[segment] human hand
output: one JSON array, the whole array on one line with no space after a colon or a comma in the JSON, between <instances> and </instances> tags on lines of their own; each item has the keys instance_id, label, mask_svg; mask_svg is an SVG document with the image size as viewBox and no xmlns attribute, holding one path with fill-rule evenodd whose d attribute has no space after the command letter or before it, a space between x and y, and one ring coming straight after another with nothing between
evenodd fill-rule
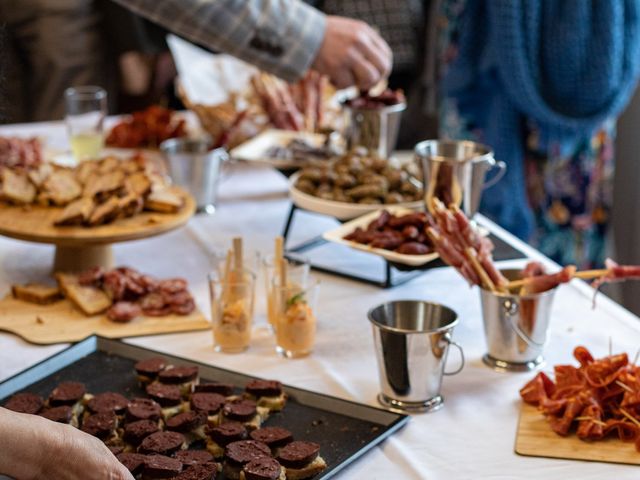
<instances>
[{"instance_id":1,"label":"human hand","mask_svg":"<svg viewBox=\"0 0 640 480\"><path fill-rule=\"evenodd\" d=\"M319 72L327 75L338 88L344 88L356 84L361 90L367 90L389 75L392 65L392 52L387 44L376 31L362 21L336 16L328 16L323 41L312 67Z\"/></svg>"},{"instance_id":2,"label":"human hand","mask_svg":"<svg viewBox=\"0 0 640 480\"><path fill-rule=\"evenodd\" d=\"M58 424L37 416L16 413L0 408L0 474L6 474L18 480L26 479L45 480L134 480L133 477L100 440L68 425Z\"/></svg>"}]
</instances>

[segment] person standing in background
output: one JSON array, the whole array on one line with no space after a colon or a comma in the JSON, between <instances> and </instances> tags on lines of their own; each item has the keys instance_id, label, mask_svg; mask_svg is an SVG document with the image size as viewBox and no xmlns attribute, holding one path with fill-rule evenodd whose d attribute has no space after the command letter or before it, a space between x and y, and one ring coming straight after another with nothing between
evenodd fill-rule
<instances>
[{"instance_id":1,"label":"person standing in background","mask_svg":"<svg viewBox=\"0 0 640 480\"><path fill-rule=\"evenodd\" d=\"M100 16L96 13L93 0L2 0L0 4L0 24L4 24L4 37L2 41L0 57L2 61L1 71L4 78L3 93L4 100L0 106L0 123L12 123L61 119L65 114L63 93L67 87L81 85L104 85L105 75L105 60L100 28Z\"/></svg>"},{"instance_id":2,"label":"person standing in background","mask_svg":"<svg viewBox=\"0 0 640 480\"><path fill-rule=\"evenodd\" d=\"M635 88L640 71L640 2L633 0L606 2L594 0L438 0L429 29L437 32L437 42L432 42L428 56L439 68L439 126L441 137L474 140L492 146L497 158L507 162L507 176L483 194L481 211L521 238L530 241L546 255L558 262L588 268L602 265L606 254L605 240L610 222L614 165L613 144L616 119L628 102Z\"/></svg>"}]
</instances>

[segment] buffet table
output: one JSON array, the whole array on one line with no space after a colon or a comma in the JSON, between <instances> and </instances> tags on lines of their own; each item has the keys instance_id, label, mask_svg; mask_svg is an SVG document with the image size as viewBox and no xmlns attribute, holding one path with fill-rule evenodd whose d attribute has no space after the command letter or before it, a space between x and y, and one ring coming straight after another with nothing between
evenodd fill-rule
<instances>
[{"instance_id":1,"label":"buffet table","mask_svg":"<svg viewBox=\"0 0 640 480\"><path fill-rule=\"evenodd\" d=\"M317 344L313 356L291 361L275 355L273 338L267 331L263 284L259 281L256 323L251 348L243 354L229 355L213 352L211 332L203 332L131 338L127 342L253 375L279 379L288 384L375 406L379 386L371 333L366 314L371 307L392 299L422 299L444 303L458 312L460 319L453 338L464 347L467 362L461 374L443 379L444 409L431 414L415 415L407 426L348 468L339 478L366 479L534 478L555 479L638 478L638 467L526 457L514 454L514 444L521 401L517 392L533 374L494 373L480 361L485 350L478 291L469 288L451 268L436 268L399 287L387 290L327 275L321 275ZM254 251L270 252L274 237L281 233L289 208L286 179L274 171L260 166L236 165L227 172L220 188L218 209L213 216L195 216L186 227L163 236L115 245L116 262L162 277L182 276L188 279L201 311L209 310L206 277L217 254L229 247L232 236L243 235L250 257ZM615 352L627 351L632 358L640 345L640 320L604 296L599 296L596 310L591 309L592 291L586 284L576 281L557 292L546 351L547 366L572 362L572 349L577 345L585 345L597 356L607 355L610 340ZM53 247L0 238L0 292L7 292L11 284L42 279L50 273ZM38 346L32 345L4 332L0 336L0 381L59 351L68 345ZM49 146L64 148L66 131L61 123L0 127L0 135L41 135ZM289 242L295 244L336 226L335 220L302 212L296 219ZM548 262L540 255L482 217L478 223L533 258ZM370 259L346 248L328 261L369 265ZM525 261L517 260L500 264L518 266ZM451 355L450 364L457 361L456 355Z\"/></svg>"}]
</instances>

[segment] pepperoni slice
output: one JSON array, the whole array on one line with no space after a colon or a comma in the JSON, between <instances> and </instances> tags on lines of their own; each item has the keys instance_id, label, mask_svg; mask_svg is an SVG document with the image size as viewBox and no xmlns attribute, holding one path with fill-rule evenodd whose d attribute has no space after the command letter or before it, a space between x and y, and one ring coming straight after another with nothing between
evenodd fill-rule
<instances>
[{"instance_id":1,"label":"pepperoni slice","mask_svg":"<svg viewBox=\"0 0 640 480\"><path fill-rule=\"evenodd\" d=\"M118 301L109 308L107 312L107 317L111 320L118 323L127 323L131 321L142 314L142 309L136 303L124 301Z\"/></svg>"},{"instance_id":2,"label":"pepperoni slice","mask_svg":"<svg viewBox=\"0 0 640 480\"><path fill-rule=\"evenodd\" d=\"M170 279L163 280L158 283L158 289L165 293L177 293L183 290L187 290L188 284L186 280L182 278L174 278Z\"/></svg>"},{"instance_id":3,"label":"pepperoni slice","mask_svg":"<svg viewBox=\"0 0 640 480\"><path fill-rule=\"evenodd\" d=\"M192 299L182 304L177 304L171 305L171 309L172 313L179 315L188 315L195 310L195 303Z\"/></svg>"}]
</instances>

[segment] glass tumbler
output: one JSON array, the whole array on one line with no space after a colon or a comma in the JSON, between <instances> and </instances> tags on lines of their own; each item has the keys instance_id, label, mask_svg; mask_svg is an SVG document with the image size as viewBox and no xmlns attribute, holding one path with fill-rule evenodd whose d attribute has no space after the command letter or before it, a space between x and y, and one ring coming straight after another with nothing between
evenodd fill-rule
<instances>
[{"instance_id":1,"label":"glass tumbler","mask_svg":"<svg viewBox=\"0 0 640 480\"><path fill-rule=\"evenodd\" d=\"M288 282L286 286L281 286L274 280L273 284L274 298L274 317L276 337L276 351L287 358L295 358L307 356L312 352L315 343L317 322L316 311L319 282L309 277L304 284L297 284L293 281Z\"/></svg>"},{"instance_id":2,"label":"glass tumbler","mask_svg":"<svg viewBox=\"0 0 640 480\"><path fill-rule=\"evenodd\" d=\"M275 255L272 254L262 257L262 266L267 304L267 320L271 327L275 329L274 291L274 285L278 283L276 279L278 270L275 264ZM306 284L310 269L309 258L302 256L294 256L288 255L285 259L287 262L287 277L289 281L301 285Z\"/></svg>"},{"instance_id":3,"label":"glass tumbler","mask_svg":"<svg viewBox=\"0 0 640 480\"><path fill-rule=\"evenodd\" d=\"M210 274L209 281L214 349L219 352L230 353L240 353L249 347L253 322L255 294L255 274L248 270L231 270L227 279L216 272Z\"/></svg>"},{"instance_id":4,"label":"glass tumbler","mask_svg":"<svg viewBox=\"0 0 640 480\"><path fill-rule=\"evenodd\" d=\"M66 89L64 94L65 98L66 112L65 118L73 156L78 161L97 158L104 146L104 122L107 112L107 93L103 88L96 86L80 86Z\"/></svg>"}]
</instances>

